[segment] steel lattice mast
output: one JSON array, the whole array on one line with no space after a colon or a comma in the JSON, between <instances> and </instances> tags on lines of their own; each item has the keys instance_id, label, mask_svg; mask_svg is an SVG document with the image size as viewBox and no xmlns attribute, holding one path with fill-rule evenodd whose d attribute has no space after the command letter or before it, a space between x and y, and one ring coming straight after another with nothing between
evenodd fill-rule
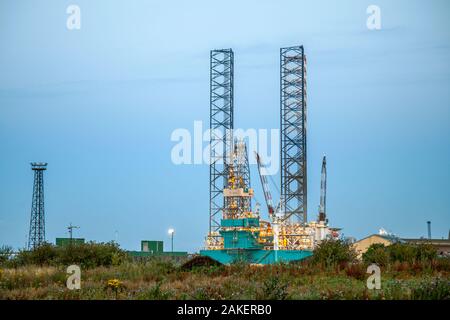
<instances>
[{"instance_id":1,"label":"steel lattice mast","mask_svg":"<svg viewBox=\"0 0 450 320\"><path fill-rule=\"evenodd\" d=\"M233 109L234 73L234 57L232 49L221 49L210 51L210 212L209 231L210 235L217 234L220 228L220 224L221 214L224 206L223 189L227 183L229 158L232 151Z\"/></svg>"},{"instance_id":2,"label":"steel lattice mast","mask_svg":"<svg viewBox=\"0 0 450 320\"><path fill-rule=\"evenodd\" d=\"M42 244L45 240L45 222L44 199L44 188L43 173L46 169L47 163L31 163L32 169L34 172L34 181L31 213L29 234L28 241L28 249L33 249L37 247Z\"/></svg>"},{"instance_id":3,"label":"steel lattice mast","mask_svg":"<svg viewBox=\"0 0 450 320\"><path fill-rule=\"evenodd\" d=\"M293 223L307 223L307 171L306 122L306 60L303 46L295 46L280 49L280 101L281 107L280 113L281 121L280 125L281 129L281 197L285 213L286 222Z\"/></svg>"}]
</instances>

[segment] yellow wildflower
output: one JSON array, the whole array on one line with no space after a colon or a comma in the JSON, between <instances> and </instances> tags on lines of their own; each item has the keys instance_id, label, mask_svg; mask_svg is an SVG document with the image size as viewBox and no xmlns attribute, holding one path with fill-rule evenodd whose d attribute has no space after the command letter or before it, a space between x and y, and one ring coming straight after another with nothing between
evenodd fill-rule
<instances>
[{"instance_id":1,"label":"yellow wildflower","mask_svg":"<svg viewBox=\"0 0 450 320\"><path fill-rule=\"evenodd\" d=\"M110 279L109 281L108 279L107 286L113 289L117 289L116 290L120 287L121 287L122 283L117 279Z\"/></svg>"}]
</instances>

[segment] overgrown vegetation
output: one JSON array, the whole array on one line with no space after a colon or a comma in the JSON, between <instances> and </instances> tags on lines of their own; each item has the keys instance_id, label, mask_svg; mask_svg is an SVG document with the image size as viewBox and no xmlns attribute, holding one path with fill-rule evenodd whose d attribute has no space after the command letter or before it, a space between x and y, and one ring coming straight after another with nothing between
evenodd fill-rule
<instances>
[{"instance_id":1,"label":"overgrown vegetation","mask_svg":"<svg viewBox=\"0 0 450 320\"><path fill-rule=\"evenodd\" d=\"M351 243L347 241L338 239L339 240L331 240L326 240L320 243L314 251L314 254L312 258L312 263L318 266L326 268L342 268L356 260L357 255Z\"/></svg>"},{"instance_id":2,"label":"overgrown vegetation","mask_svg":"<svg viewBox=\"0 0 450 320\"><path fill-rule=\"evenodd\" d=\"M382 244L372 244L362 256L364 263L375 263L381 266L387 266L388 264L401 263L406 263L410 264L419 263L431 263L437 259L436 249L430 244L422 244L416 245L401 243L395 243L389 246L385 246Z\"/></svg>"},{"instance_id":3,"label":"overgrown vegetation","mask_svg":"<svg viewBox=\"0 0 450 320\"><path fill-rule=\"evenodd\" d=\"M406 248L373 246L364 261L357 261L351 245L342 241L327 241L317 248L312 258L295 263L259 266L249 265L241 261L228 266L208 262L202 266L202 258L186 263L165 258L152 258L135 261L121 255L126 254L114 244L88 244L75 248L56 248L50 245L41 248L33 253L22 252L15 258L5 260L0 270L0 299L274 299L278 300L285 299L450 299L450 259L437 257L425 247ZM367 265L375 260L368 257L376 257L381 266L381 290L369 290L366 285L367 273ZM81 289L71 291L66 288L66 267L73 263L82 265Z\"/></svg>"},{"instance_id":4,"label":"overgrown vegetation","mask_svg":"<svg viewBox=\"0 0 450 320\"><path fill-rule=\"evenodd\" d=\"M0 266L5 264L9 261L12 256L13 252L13 248L9 246L1 246L0 249Z\"/></svg>"},{"instance_id":5,"label":"overgrown vegetation","mask_svg":"<svg viewBox=\"0 0 450 320\"><path fill-rule=\"evenodd\" d=\"M33 250L22 250L12 259L10 253L7 259L0 259L0 265L16 267L31 265L46 266L67 266L71 264L75 264L79 265L83 268L92 268L100 266L108 266L119 265L128 259L126 252L120 249L118 245L112 242L108 243L98 243L90 242L83 244L76 244L59 247L48 243L43 244ZM0 256L4 256L1 252L0 250Z\"/></svg>"}]
</instances>

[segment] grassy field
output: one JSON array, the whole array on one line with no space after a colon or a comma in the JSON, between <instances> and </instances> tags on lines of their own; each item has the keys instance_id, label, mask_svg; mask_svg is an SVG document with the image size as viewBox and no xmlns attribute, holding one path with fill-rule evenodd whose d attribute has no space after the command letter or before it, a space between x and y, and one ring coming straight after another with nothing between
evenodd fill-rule
<instances>
[{"instance_id":1,"label":"grassy field","mask_svg":"<svg viewBox=\"0 0 450 320\"><path fill-rule=\"evenodd\" d=\"M199 257L192 260L184 260L167 258L132 258L115 243L90 243L60 247L49 244L44 244L31 251L23 250L14 255L10 247L0 247L0 299L281 299L450 299L450 258L438 257L434 248L430 244L418 246L398 243L387 247L376 244L371 246L359 261L351 244L340 240L327 240L316 246L312 257L297 263L260 266L253 266L240 262L227 266ZM367 266L374 263L381 267L381 290L371 290L367 289ZM81 267L81 289L69 290L66 286L67 277L66 268L73 263Z\"/></svg>"},{"instance_id":2,"label":"grassy field","mask_svg":"<svg viewBox=\"0 0 450 320\"><path fill-rule=\"evenodd\" d=\"M151 259L147 261L135 262L127 261L115 266L97 267L81 270L81 290L70 290L66 288L66 268L54 266L28 266L0 269L0 299L450 299L450 270L447 262L433 265L396 263L381 269L381 290L369 290L366 286L366 266L362 264L351 264L344 267L324 270L306 263L300 264L265 266L252 266L241 264L222 266L195 267L189 270L184 269L167 260Z\"/></svg>"}]
</instances>

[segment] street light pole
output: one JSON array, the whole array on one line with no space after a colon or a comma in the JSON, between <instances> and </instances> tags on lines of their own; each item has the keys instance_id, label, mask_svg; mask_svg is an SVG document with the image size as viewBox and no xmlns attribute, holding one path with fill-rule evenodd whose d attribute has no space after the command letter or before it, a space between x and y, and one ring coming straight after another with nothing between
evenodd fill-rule
<instances>
[{"instance_id":1,"label":"street light pole","mask_svg":"<svg viewBox=\"0 0 450 320\"><path fill-rule=\"evenodd\" d=\"M174 243L174 234L175 230L172 228L171 227L168 231L168 233L171 237L171 251L173 255L174 249L173 251L174 247L173 245Z\"/></svg>"}]
</instances>

